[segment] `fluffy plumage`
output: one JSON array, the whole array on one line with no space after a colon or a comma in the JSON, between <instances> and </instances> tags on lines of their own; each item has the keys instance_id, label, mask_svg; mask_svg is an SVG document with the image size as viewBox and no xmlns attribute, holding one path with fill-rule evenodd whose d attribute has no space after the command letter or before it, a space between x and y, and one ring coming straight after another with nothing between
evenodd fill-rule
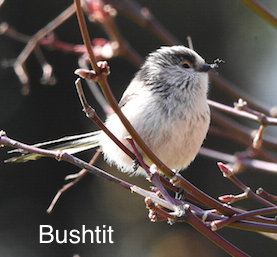
<instances>
[{"instance_id":1,"label":"fluffy plumage","mask_svg":"<svg viewBox=\"0 0 277 257\"><path fill-rule=\"evenodd\" d=\"M151 53L124 93L120 102L122 111L142 138L154 153L170 168L177 170L187 167L197 154L206 135L210 121L210 111L207 103L208 77L206 71L210 68L201 57L195 52L183 46L174 46L172 47L162 47L155 52ZM104 157L109 163L117 165L124 172L131 172L132 160L121 151L103 132L100 138L100 144L103 148ZM106 122L107 127L131 150L125 139L128 133L117 116L114 114L109 117ZM151 165L150 160L141 152L146 164ZM136 173L143 173L143 169L139 169ZM187 63L188 66L183 67L183 63Z\"/></svg>"},{"instance_id":2,"label":"fluffy plumage","mask_svg":"<svg viewBox=\"0 0 277 257\"><path fill-rule=\"evenodd\" d=\"M149 55L139 71L137 73L124 93L119 104L123 112L138 133L154 153L169 167L176 170L180 170L188 166L195 157L199 150L206 135L210 121L210 111L207 103L208 77L207 71L211 68L196 52L183 46L173 46L171 47L162 47ZM102 146L104 156L107 162L116 166L122 171L134 174L132 167L132 160L109 138L102 132L94 133L80 139L70 140L70 150L76 152L97 146L98 145ZM106 121L106 125L117 138L131 150L129 145L125 138L128 133L119 119L116 114L111 114ZM35 159L33 155L27 155L12 160L15 161L25 161L31 159ZM141 152L146 164L151 165L150 160ZM147 174L140 167L135 174ZM73 150L76 146L77 150Z\"/></svg>"}]
</instances>

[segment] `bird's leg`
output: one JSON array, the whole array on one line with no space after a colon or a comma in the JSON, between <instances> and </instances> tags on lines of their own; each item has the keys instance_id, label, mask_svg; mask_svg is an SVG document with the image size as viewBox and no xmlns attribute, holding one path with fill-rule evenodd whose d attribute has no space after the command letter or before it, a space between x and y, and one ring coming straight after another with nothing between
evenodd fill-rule
<instances>
[{"instance_id":1,"label":"bird's leg","mask_svg":"<svg viewBox=\"0 0 277 257\"><path fill-rule=\"evenodd\" d=\"M127 140L130 144L142 168L145 170L148 175L147 179L155 186L160 193L163 198L171 205L174 211L173 215L179 217L183 215L182 208L182 202L178 200L171 197L164 187L161 181L159 172L157 166L154 164L149 168L144 162L141 155L136 147L134 142L132 138L130 137L126 137Z\"/></svg>"},{"instance_id":2,"label":"bird's leg","mask_svg":"<svg viewBox=\"0 0 277 257\"><path fill-rule=\"evenodd\" d=\"M136 172L140 166L141 166L139 161L137 157L135 157L132 161L133 163L132 168L133 172Z\"/></svg>"}]
</instances>

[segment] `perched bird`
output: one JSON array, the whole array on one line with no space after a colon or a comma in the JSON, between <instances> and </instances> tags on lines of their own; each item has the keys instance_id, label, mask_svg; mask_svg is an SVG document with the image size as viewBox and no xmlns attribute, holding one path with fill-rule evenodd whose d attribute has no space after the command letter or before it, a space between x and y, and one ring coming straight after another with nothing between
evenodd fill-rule
<instances>
[{"instance_id":1,"label":"perched bird","mask_svg":"<svg viewBox=\"0 0 277 257\"><path fill-rule=\"evenodd\" d=\"M162 47L149 55L125 91L119 103L120 108L137 132L153 152L170 168L178 171L186 167L193 161L199 150L206 136L209 127L210 119L210 111L207 102L208 80L208 72L213 66L205 63L204 59L194 51L178 44L178 46ZM102 150L105 159L108 163L116 165L122 172L126 172L134 174L146 174L144 170L139 167L135 172L132 167L133 162L131 158L124 153L103 131L97 131L87 134L64 138L45 143L39 144L37 146L48 146L49 144L63 142L63 144L58 147L70 153L74 153L98 146L102 146ZM116 114L111 114L107 119L105 123L108 129L125 145L132 151L130 146L125 138L129 134ZM10 159L13 161L25 161L37 159L39 156L32 153ZM151 165L151 161L141 152L142 156L146 164Z\"/></svg>"}]
</instances>

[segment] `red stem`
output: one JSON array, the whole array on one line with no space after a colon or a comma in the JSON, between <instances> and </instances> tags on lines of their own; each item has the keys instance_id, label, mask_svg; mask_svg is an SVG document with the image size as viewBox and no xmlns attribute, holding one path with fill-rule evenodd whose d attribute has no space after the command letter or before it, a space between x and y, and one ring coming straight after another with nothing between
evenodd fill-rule
<instances>
[{"instance_id":1,"label":"red stem","mask_svg":"<svg viewBox=\"0 0 277 257\"><path fill-rule=\"evenodd\" d=\"M202 234L232 256L241 257L243 257L250 256L245 253L236 247L206 226L199 218L197 218L188 208L186 212L187 218L187 222L200 232Z\"/></svg>"}]
</instances>

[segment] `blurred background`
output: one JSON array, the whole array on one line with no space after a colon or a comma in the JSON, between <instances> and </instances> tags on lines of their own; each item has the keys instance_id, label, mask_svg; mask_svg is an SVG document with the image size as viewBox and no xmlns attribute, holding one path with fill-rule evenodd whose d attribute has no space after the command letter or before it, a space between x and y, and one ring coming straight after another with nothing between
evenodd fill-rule
<instances>
[{"instance_id":1,"label":"blurred background","mask_svg":"<svg viewBox=\"0 0 277 257\"><path fill-rule=\"evenodd\" d=\"M47 214L46 210L57 192L65 183L64 179L66 175L78 172L78 168L66 163L44 158L38 161L21 164L4 164L9 148L0 148L0 257L32 256L72 256L78 253L81 257L90 256L152 256L203 256L224 257L228 255L187 224L183 223L169 225L165 222L153 223L149 221L143 198L129 192L113 184L89 174L60 198L52 214ZM167 30L187 46L187 35L192 37L195 50L210 63L218 57L226 62L219 67L218 72L249 94L269 107L277 105L276 93L277 83L277 31L261 19L238 0L229 1L225 0L177 0L173 1L145 0L138 0L139 4L148 8ZM5 130L10 137L30 144L98 129L95 125L85 117L76 93L74 83L76 77L73 72L78 66L78 56L42 49L48 61L53 67L58 83L53 86L40 85L41 68L32 54L25 64L30 76L31 93L25 97L21 93L21 85L12 68L0 69L0 129ZM0 9L0 22L6 22L25 35L33 35L73 2L66 0L43 0L39 1L29 0L22 1L7 0ZM50 225L59 231L75 229L80 230L82 225L93 230L97 226L112 226L114 244L56 244L39 244L39 225ZM241 191L222 176L214 161L198 155L195 161L183 174L191 182L205 192L216 198L225 194L237 194ZM225 228L218 233L251 256L270 256L277 251L277 242L255 233ZM117 24L122 34L143 57L164 43L154 36L125 17L119 14L116 18ZM119 98L138 68L122 58L115 58L109 61L111 73L108 79L115 96ZM261 186L276 195L276 175L266 174L258 171L248 170L238 176L242 181L254 190ZM75 44L82 42L75 15L54 31L60 40ZM5 36L0 36L0 60L15 59L25 45ZM204 146L233 154L244 149L234 143L214 137L208 136ZM144 178L132 177L120 173L99 160L98 166L132 183L149 187ZM231 106L236 99L232 99L224 94L211 84L209 98ZM106 37L100 27L94 24L88 24L91 37ZM105 115L91 94L86 90L89 101L103 119ZM249 200L236 203L238 207L249 209L257 208L257 204ZM263 0L264 5L277 14L277 4L275 0ZM94 152L90 151L79 156L88 161ZM272 129L267 132L276 136L276 130ZM258 128L257 124L248 123L251 128Z\"/></svg>"}]
</instances>

